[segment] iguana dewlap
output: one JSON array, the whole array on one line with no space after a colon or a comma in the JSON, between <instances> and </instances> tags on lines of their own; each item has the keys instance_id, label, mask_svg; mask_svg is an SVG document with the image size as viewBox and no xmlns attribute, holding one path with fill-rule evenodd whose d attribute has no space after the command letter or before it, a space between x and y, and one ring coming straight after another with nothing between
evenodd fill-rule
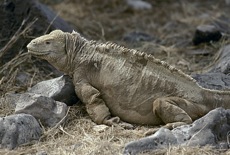
<instances>
[{"instance_id":1,"label":"iguana dewlap","mask_svg":"<svg viewBox=\"0 0 230 155\"><path fill-rule=\"evenodd\" d=\"M99 124L105 124L110 125L117 121L119 123L119 118L123 121L130 123L154 125L166 124L166 126L175 126L183 124L190 123L194 120L204 115L211 110L218 107L230 108L230 92L205 89L198 85L195 80L181 71L154 57L145 53L134 50L128 49L112 43L98 43L94 41L89 41L84 38L75 32L71 33L62 32L61 30L56 30L48 34L37 38L31 41L27 47L29 52L33 55L46 60L58 69L66 73L72 77L77 95L86 106L87 111L93 121Z\"/></svg>"}]
</instances>

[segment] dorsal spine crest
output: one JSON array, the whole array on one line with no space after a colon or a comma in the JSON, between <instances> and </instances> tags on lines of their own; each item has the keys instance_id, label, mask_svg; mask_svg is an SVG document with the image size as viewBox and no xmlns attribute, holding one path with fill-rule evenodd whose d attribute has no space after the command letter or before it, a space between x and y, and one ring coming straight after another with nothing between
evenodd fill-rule
<instances>
[{"instance_id":1,"label":"dorsal spine crest","mask_svg":"<svg viewBox=\"0 0 230 155\"><path fill-rule=\"evenodd\" d=\"M186 74L179 69L175 68L174 66L170 65L166 62L156 58L153 55L149 54L133 49L129 49L117 44L109 42L103 43L99 43L93 40L89 41L90 45L93 45L99 48L97 49L101 49L97 51L103 54L107 54L119 57L120 55L124 55L128 58L133 58L137 60L141 60L143 59L147 61L149 61L155 64L163 67L167 70L171 72L173 74L177 74L177 75L186 79L192 82L193 82L199 86L196 81L195 79L194 79L190 76Z\"/></svg>"}]
</instances>

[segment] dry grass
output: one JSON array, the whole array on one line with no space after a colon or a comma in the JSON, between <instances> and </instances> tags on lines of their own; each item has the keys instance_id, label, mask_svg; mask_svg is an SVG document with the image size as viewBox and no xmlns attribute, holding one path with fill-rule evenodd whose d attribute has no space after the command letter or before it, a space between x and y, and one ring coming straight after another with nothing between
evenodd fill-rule
<instances>
[{"instance_id":1,"label":"dry grass","mask_svg":"<svg viewBox=\"0 0 230 155\"><path fill-rule=\"evenodd\" d=\"M50 154L66 155L73 154L121 154L123 145L133 139L140 138L140 133L136 130L125 130L119 127L111 127L100 133L92 129L96 124L92 122L86 113L83 106L72 106L68 114L68 118L64 126L60 126L57 128L44 128L44 135L41 137L40 142L36 142L34 145L28 144L17 149L12 151L6 150L0 150L0 154L3 154L7 152L10 154L33 154L37 152L42 150Z\"/></svg>"},{"instance_id":2,"label":"dry grass","mask_svg":"<svg viewBox=\"0 0 230 155\"><path fill-rule=\"evenodd\" d=\"M222 16L229 14L229 7L224 5L224 0L218 1L201 1L195 0L191 2L188 0L175 2L170 0L164 1L153 1L149 0L153 6L153 10L147 11L131 11L121 0L112 0L108 1L102 0L87 0L83 1L77 0L64 0L63 2L52 6L64 19L70 23L81 33L88 38L103 41L112 41L133 48L148 52L189 73L200 70L212 62L215 58L216 51L225 44L228 44L224 40L218 43L214 43L210 45L202 45L198 47L193 47L191 42L194 31L197 25L210 23ZM38 142L33 142L20 147L12 151L1 149L0 154L4 154L13 155L17 154L24 155L34 154L42 151L52 155L71 155L80 154L99 155L122 154L124 145L128 142L141 138L144 132L148 130L148 127L138 126L132 130L128 130L118 127L111 127L102 132L98 132L92 129L96 124L91 121L82 105L70 107L66 123L54 128L43 128L44 134ZM44 80L54 77L53 73L48 74L39 64L38 60L33 58L26 54L25 50L20 52L17 56L7 63L0 67L0 96L4 99L5 93L17 92L15 93L23 92L38 82ZM224 152L220 150L215 150L209 147L202 148L176 147L171 147L168 149L150 153L151 154L165 154L169 155L180 154L193 155L230 154L230 152ZM129 43L121 41L124 34L134 31L141 31L156 37L161 40L160 45L151 42ZM0 116L6 116L13 113L13 108L3 99L0 102ZM197 55L189 54L189 50L205 49L211 52L207 55ZM18 74L26 74L28 78L25 83L20 83L18 79ZM13 40L6 45L13 46ZM17 33L22 35L23 30ZM16 36L12 39L17 39L17 34Z\"/></svg>"},{"instance_id":3,"label":"dry grass","mask_svg":"<svg viewBox=\"0 0 230 155\"><path fill-rule=\"evenodd\" d=\"M14 150L9 151L4 149L0 150L0 154L15 155L32 155L38 152L42 152L43 151L50 155L77 155L81 154L94 155L111 155L115 154L117 155L122 154L123 148L125 144L133 140L141 138L144 131L148 129L147 127L142 127L138 126L135 130L126 130L122 128L118 127L111 127L107 129L103 132L98 132L92 129L96 124L92 122L86 113L83 106L80 105L71 107L69 112L67 121L64 125L57 128L44 128L44 133L39 142L33 142L29 144L26 144ZM143 155L152 154L160 155L164 154L171 155L207 155L226 154L230 154L230 152L212 149L211 147L206 147L202 148L196 147L170 147L170 148L149 153L143 153Z\"/></svg>"}]
</instances>

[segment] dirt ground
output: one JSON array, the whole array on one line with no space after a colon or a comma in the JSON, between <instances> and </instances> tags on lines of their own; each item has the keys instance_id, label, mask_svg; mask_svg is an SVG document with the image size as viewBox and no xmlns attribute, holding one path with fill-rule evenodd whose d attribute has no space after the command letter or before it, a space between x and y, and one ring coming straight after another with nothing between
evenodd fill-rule
<instances>
[{"instance_id":1,"label":"dirt ground","mask_svg":"<svg viewBox=\"0 0 230 155\"><path fill-rule=\"evenodd\" d=\"M215 62L215 58L218 50L229 42L229 40L223 39L218 42L214 42L197 46L193 46L192 41L196 27L203 24L213 24L218 26L223 25L229 28L230 22L229 16L230 12L230 5L226 5L225 0L211 0L207 1L193 0L183 0L178 1L166 0L162 1L158 0L145 0L153 5L151 10L134 10L126 5L123 0L59 0L55 1L42 0L52 8L64 19L69 23L80 33L87 38L97 40L103 42L108 41L115 42L126 47L133 48L152 54L156 57L166 61L189 74L204 72L208 66ZM126 143L143 137L143 133L151 127L145 126L137 126L132 130L126 130L120 127L110 127L102 132L98 132L93 129L96 124L92 122L86 113L84 107L78 105L70 107L67 120L65 124L56 128L44 128L44 133L39 142L30 143L11 151L1 149L0 154L16 155L14 154L27 155L32 154L45 152L52 155L72 155L79 154L100 155L121 154ZM0 72L11 71L0 79L1 88L0 92L2 96L10 92L22 92L40 81L55 77L52 73L48 74L34 63L38 60L22 53L9 63L0 67ZM174 154L209 155L220 154L230 154L230 151L216 150L209 147L202 148L174 147L170 147L169 149L159 150L150 154L165 154L169 155ZM125 41L124 37L132 32L141 32L153 37L151 41ZM3 102L0 106L0 116L5 116L13 113L13 109ZM27 82L23 84L18 83L17 76L22 73L25 74L30 78ZM224 35L229 36L230 29L226 29L222 26Z\"/></svg>"}]
</instances>

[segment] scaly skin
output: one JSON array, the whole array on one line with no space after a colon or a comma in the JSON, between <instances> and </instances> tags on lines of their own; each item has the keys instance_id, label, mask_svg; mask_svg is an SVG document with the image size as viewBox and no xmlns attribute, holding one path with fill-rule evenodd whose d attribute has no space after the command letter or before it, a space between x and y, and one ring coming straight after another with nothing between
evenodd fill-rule
<instances>
[{"instance_id":1,"label":"scaly skin","mask_svg":"<svg viewBox=\"0 0 230 155\"><path fill-rule=\"evenodd\" d=\"M218 107L230 108L230 92L205 89L198 85L195 80L181 71L154 57L138 51L125 48L112 43L98 43L94 41L89 41L82 37L77 32L69 33L65 33L60 30L56 30L47 35L44 35L33 40L27 46L29 53L40 58L45 59L55 67L71 76L75 87L76 94L85 105L88 112L92 120L98 124L112 125L116 123L121 123L120 119L125 122L137 124L158 125L166 124L165 127L170 128L189 123L196 119L201 117L211 110Z\"/></svg>"}]
</instances>

